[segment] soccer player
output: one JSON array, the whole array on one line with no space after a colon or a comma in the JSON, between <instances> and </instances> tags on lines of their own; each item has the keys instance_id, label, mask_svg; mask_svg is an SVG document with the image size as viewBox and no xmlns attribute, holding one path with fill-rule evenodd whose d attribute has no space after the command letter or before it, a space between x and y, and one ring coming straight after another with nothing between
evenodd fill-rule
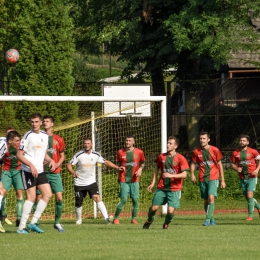
<instances>
[{"instance_id":1,"label":"soccer player","mask_svg":"<svg viewBox=\"0 0 260 260\"><path fill-rule=\"evenodd\" d=\"M117 159L119 163L125 170L119 172L118 179L120 186L120 191L119 196L121 200L120 201L117 206L113 223L116 224L121 224L118 218L124 206L127 201L129 192L132 200L132 215L131 224L138 224L137 220L135 219L138 211L139 186L139 178L141 175L144 167L145 157L143 151L139 149L134 147L135 141L134 136L130 135L126 137L125 144L125 148L118 150Z\"/></svg>"},{"instance_id":2,"label":"soccer player","mask_svg":"<svg viewBox=\"0 0 260 260\"><path fill-rule=\"evenodd\" d=\"M64 162L65 158L65 152L64 154L65 147L65 143L62 137L56 134L53 134L54 118L50 115L45 115L43 118L43 125L45 130L49 137L49 143L47 153L51 159L55 161L57 167L52 173L49 167L49 163L44 164L44 170L51 186L52 191L55 196L56 203L55 204L55 217L54 228L61 232L65 232L64 227L60 224L60 220L62 213L63 208L62 195L63 189L62 180L60 174L61 169L60 166ZM37 202L42 198L42 194L37 194Z\"/></svg>"},{"instance_id":3,"label":"soccer player","mask_svg":"<svg viewBox=\"0 0 260 260\"><path fill-rule=\"evenodd\" d=\"M163 226L163 229L168 229L171 222L174 216L174 212L175 208L180 208L180 203L181 193L183 185L183 179L186 178L189 167L188 163L185 157L180 154L176 152L176 150L179 144L179 140L175 137L169 137L167 144L167 153L163 153L159 155L155 161L156 165L153 176L152 183L148 187L148 191L151 192L155 184L159 170L161 171L160 177L157 186L152 202L152 205L149 209L148 214L148 218L144 224L142 229L148 229L154 220L154 217L160 205L164 205L168 202L168 207L167 212Z\"/></svg>"},{"instance_id":4,"label":"soccer player","mask_svg":"<svg viewBox=\"0 0 260 260\"><path fill-rule=\"evenodd\" d=\"M42 119L41 114L37 113L31 114L31 123L32 129L26 133L23 137L18 151L17 152L17 158L22 162L21 167L21 171L23 183L26 193L27 198L23 206L23 210L21 220L17 232L19 234L29 234L29 232L26 228L26 223L28 219L33 205L36 198L36 187L39 189L42 195L42 199L39 202L30 223L27 228L38 233L44 233L44 231L38 227L37 222L40 217L45 209L52 195L51 188L43 168L44 161L50 163L50 170L53 171L57 168L56 163L49 157L47 153L48 143L48 135L44 132L40 130L42 123Z\"/></svg>"},{"instance_id":5,"label":"soccer player","mask_svg":"<svg viewBox=\"0 0 260 260\"><path fill-rule=\"evenodd\" d=\"M20 136L18 132L14 131L10 131L7 135L6 141L0 142L0 157L3 161L2 171L2 187L3 185L2 193L0 190L0 206L2 199L11 188L12 184L15 189L17 194L22 198L24 189L20 172L20 167L21 163L16 156L20 143ZM17 202L16 211L17 209L17 218L16 223L19 222L22 214L22 208L23 204Z\"/></svg>"},{"instance_id":6,"label":"soccer player","mask_svg":"<svg viewBox=\"0 0 260 260\"><path fill-rule=\"evenodd\" d=\"M23 198L23 192L20 190L16 190L16 196L17 200L16 204L16 208L18 216L18 217L16 221L16 226L19 226L19 220L21 216L21 213L24 201ZM7 198L3 197L1 207L1 212L0 216L2 225L5 223L9 225L12 225L12 222L7 218L6 209L6 199ZM6 129L6 135L11 131L16 131L15 127L11 126L8 126ZM4 141L5 143L6 141L6 137L0 137L0 142ZM0 160L2 165L3 161L1 160ZM5 146L3 142L3 147L5 147Z\"/></svg>"},{"instance_id":7,"label":"soccer player","mask_svg":"<svg viewBox=\"0 0 260 260\"><path fill-rule=\"evenodd\" d=\"M254 198L253 196L256 189L257 182L258 178L258 174L260 167L260 156L257 150L248 147L249 143L249 135L240 135L239 140L239 148L235 150L232 154L231 159L231 168L238 172L243 193L248 203L248 214L247 221L253 221L253 211L255 206L258 210L259 215L260 217L260 206ZM257 160L257 165L256 163Z\"/></svg>"},{"instance_id":8,"label":"soccer player","mask_svg":"<svg viewBox=\"0 0 260 260\"><path fill-rule=\"evenodd\" d=\"M224 178L224 173L222 164L221 160L222 156L218 148L209 144L210 140L210 134L207 132L200 132L200 144L201 146L195 149L192 154L192 161L190 166L191 176L191 180L194 184L196 182L195 171L195 164L198 164L199 168L199 181L201 196L202 199L204 199L204 207L206 214L206 219L203 226L216 225L216 222L213 216L215 206L215 202L214 200L217 195L217 191L219 184L219 172L221 176L221 188L225 188L226 184Z\"/></svg>"},{"instance_id":9,"label":"soccer player","mask_svg":"<svg viewBox=\"0 0 260 260\"><path fill-rule=\"evenodd\" d=\"M104 164L109 167L118 170L123 170L122 167L118 167L118 166L109 161L104 159L98 152L92 150L92 138L84 138L84 149L75 154L71 161L67 164L67 168L72 175L74 179L75 201L75 211L77 220L76 224L80 225L82 222L82 206L83 200L89 192L89 197L93 199L97 204L97 206L104 218L107 224L109 222L108 214L104 204L100 197L98 187L96 181L95 174L95 167L96 163L100 163ZM74 172L73 167L76 164L76 169Z\"/></svg>"}]
</instances>

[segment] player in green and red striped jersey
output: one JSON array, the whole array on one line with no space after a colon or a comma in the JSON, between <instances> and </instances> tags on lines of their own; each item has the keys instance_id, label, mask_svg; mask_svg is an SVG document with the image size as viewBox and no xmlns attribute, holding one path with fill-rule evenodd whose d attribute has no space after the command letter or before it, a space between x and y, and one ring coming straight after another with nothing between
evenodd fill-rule
<instances>
[{"instance_id":1,"label":"player in green and red striped jersey","mask_svg":"<svg viewBox=\"0 0 260 260\"><path fill-rule=\"evenodd\" d=\"M118 150L117 159L121 167L123 167L126 169L124 171L120 171L118 177L118 181L120 185L120 191L119 196L121 200L117 206L113 223L116 224L120 224L119 220L118 218L127 200L129 192L132 200L133 205L132 210L132 215L131 224L137 224L139 223L135 220L138 210L139 186L139 178L142 174L142 170L144 167L145 158L144 154L142 150L134 147L135 140L134 136L130 135L126 137L126 144L125 148Z\"/></svg>"},{"instance_id":2,"label":"player in green and red striped jersey","mask_svg":"<svg viewBox=\"0 0 260 260\"><path fill-rule=\"evenodd\" d=\"M148 218L144 224L142 229L148 229L153 221L156 213L160 205L164 205L168 202L168 208L167 213L165 217L165 221L163 225L163 229L167 229L174 216L174 212L175 208L180 208L180 203L181 193L183 185L183 179L186 178L189 167L188 163L185 157L180 154L176 152L176 150L179 144L179 140L175 137L169 137L167 144L167 153L163 153L159 155L155 161L156 163L156 169L155 167L152 183L148 187L148 191L151 192L155 184L159 170L161 170L161 174L158 182L156 191L153 198L152 205L149 209Z\"/></svg>"},{"instance_id":3,"label":"player in green and red striped jersey","mask_svg":"<svg viewBox=\"0 0 260 260\"><path fill-rule=\"evenodd\" d=\"M242 187L243 192L248 202L248 214L247 221L252 221L254 207L258 208L259 217L260 215L260 206L254 198L253 196L255 191L258 177L258 173L260 168L260 156L257 150L248 147L249 143L249 135L242 135L238 138L240 139L239 144L240 147L234 151L231 157L231 163L232 161L231 167L239 173L240 182ZM257 160L257 165L256 163Z\"/></svg>"},{"instance_id":4,"label":"player in green and red striped jersey","mask_svg":"<svg viewBox=\"0 0 260 260\"><path fill-rule=\"evenodd\" d=\"M15 189L17 194L22 198L24 189L21 176L20 171L21 162L17 159L16 155L20 144L20 136L18 132L14 131L10 131L7 135L6 141L2 141L0 144L0 159L3 159L2 174L2 184L3 188L0 192L0 205L3 198L13 185ZM17 209L17 217L18 221L21 218L22 212L23 201L20 201L20 203L17 202L16 211Z\"/></svg>"},{"instance_id":5,"label":"player in green and red striped jersey","mask_svg":"<svg viewBox=\"0 0 260 260\"><path fill-rule=\"evenodd\" d=\"M192 160L190 168L191 172L191 180L194 184L196 182L196 178L194 173L195 169L195 164L198 164L199 168L199 180L200 186L201 196L204 200L204 208L206 212L206 219L203 225L206 226L212 225L216 225L213 215L215 206L214 200L217 195L217 191L219 183L219 172L221 176L221 188L225 188L226 184L224 178L224 173L222 164L221 159L222 159L222 155L217 147L210 145L209 146L210 136L208 132L200 132L200 144L201 146L195 149L192 154Z\"/></svg>"}]
</instances>

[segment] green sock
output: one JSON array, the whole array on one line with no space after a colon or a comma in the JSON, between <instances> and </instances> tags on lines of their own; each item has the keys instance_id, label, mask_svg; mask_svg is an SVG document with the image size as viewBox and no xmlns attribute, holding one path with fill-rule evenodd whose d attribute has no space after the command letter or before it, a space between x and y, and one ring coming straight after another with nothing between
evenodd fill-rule
<instances>
[{"instance_id":1,"label":"green sock","mask_svg":"<svg viewBox=\"0 0 260 260\"><path fill-rule=\"evenodd\" d=\"M35 212L38 204L38 201L35 201L33 205L33 212Z\"/></svg>"},{"instance_id":2,"label":"green sock","mask_svg":"<svg viewBox=\"0 0 260 260\"><path fill-rule=\"evenodd\" d=\"M125 198L121 198L121 200L118 204L116 210L114 219L117 219L119 216L124 206L127 201L127 199Z\"/></svg>"},{"instance_id":3,"label":"green sock","mask_svg":"<svg viewBox=\"0 0 260 260\"><path fill-rule=\"evenodd\" d=\"M260 204L256 201L258 200L254 199L254 207L258 209L259 211L260 209Z\"/></svg>"},{"instance_id":4,"label":"green sock","mask_svg":"<svg viewBox=\"0 0 260 260\"><path fill-rule=\"evenodd\" d=\"M208 204L204 204L204 209L207 214L207 212Z\"/></svg>"},{"instance_id":5,"label":"green sock","mask_svg":"<svg viewBox=\"0 0 260 260\"><path fill-rule=\"evenodd\" d=\"M208 205L206 217L206 221L209 222L210 222L211 218L212 218L215 206L215 204L213 203L209 203Z\"/></svg>"},{"instance_id":6,"label":"green sock","mask_svg":"<svg viewBox=\"0 0 260 260\"><path fill-rule=\"evenodd\" d=\"M6 212L6 197L3 197L1 205L1 212L2 216L6 216L7 215Z\"/></svg>"},{"instance_id":7,"label":"green sock","mask_svg":"<svg viewBox=\"0 0 260 260\"><path fill-rule=\"evenodd\" d=\"M133 204L132 213L132 220L136 218L139 206L138 203L138 199L132 199Z\"/></svg>"},{"instance_id":8,"label":"green sock","mask_svg":"<svg viewBox=\"0 0 260 260\"><path fill-rule=\"evenodd\" d=\"M254 199L253 198L249 198L248 201L248 214L251 218L253 215L254 203Z\"/></svg>"},{"instance_id":9,"label":"green sock","mask_svg":"<svg viewBox=\"0 0 260 260\"><path fill-rule=\"evenodd\" d=\"M20 219L22 215L22 213L24 201L23 199L19 200L18 198L17 201L16 206L17 218Z\"/></svg>"},{"instance_id":10,"label":"green sock","mask_svg":"<svg viewBox=\"0 0 260 260\"><path fill-rule=\"evenodd\" d=\"M148 213L148 220L151 224L153 222L155 214L156 214L156 211L152 211L151 207L150 206Z\"/></svg>"},{"instance_id":11,"label":"green sock","mask_svg":"<svg viewBox=\"0 0 260 260\"><path fill-rule=\"evenodd\" d=\"M63 205L62 201L56 201L55 208L55 224L59 224L60 222L60 218L62 214L63 206Z\"/></svg>"},{"instance_id":12,"label":"green sock","mask_svg":"<svg viewBox=\"0 0 260 260\"><path fill-rule=\"evenodd\" d=\"M168 225L172 220L174 216L174 214L171 214L167 213L165 217L165 224L167 224Z\"/></svg>"}]
</instances>

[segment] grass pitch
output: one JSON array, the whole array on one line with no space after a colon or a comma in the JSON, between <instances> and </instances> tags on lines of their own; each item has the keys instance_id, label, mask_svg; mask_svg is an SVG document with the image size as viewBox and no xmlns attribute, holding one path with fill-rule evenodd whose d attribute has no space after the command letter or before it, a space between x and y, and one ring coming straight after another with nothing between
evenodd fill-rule
<instances>
[{"instance_id":1,"label":"grass pitch","mask_svg":"<svg viewBox=\"0 0 260 260\"><path fill-rule=\"evenodd\" d=\"M63 221L65 229L65 233L60 233L54 229L52 222L41 222L41 228L46 232L42 234L31 233L28 235L22 235L16 234L16 227L5 225L6 233L0 233L0 251L1 259L49 259L101 259L194 259L257 259L259 254L259 231L260 219L255 211L254 220L250 222L246 222L246 213L215 214L217 226L203 227L204 215L180 215L176 214L169 230L162 230L164 219L158 215L149 230L143 230L142 226L146 218L138 218L139 225L134 225L130 224L130 218L124 218L120 219L121 225L116 225L110 224L106 225L102 219L88 219L84 220L82 225L75 225L75 221Z\"/></svg>"}]
</instances>

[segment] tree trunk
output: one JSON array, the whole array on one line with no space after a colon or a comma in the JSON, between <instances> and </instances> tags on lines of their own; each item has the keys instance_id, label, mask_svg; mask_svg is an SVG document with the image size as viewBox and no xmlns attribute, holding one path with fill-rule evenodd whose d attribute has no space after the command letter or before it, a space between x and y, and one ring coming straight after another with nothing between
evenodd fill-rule
<instances>
[{"instance_id":1,"label":"tree trunk","mask_svg":"<svg viewBox=\"0 0 260 260\"><path fill-rule=\"evenodd\" d=\"M151 71L152 84L153 90L153 96L164 96L166 95L165 91L165 87L164 82L163 73L162 69L158 68L157 68Z\"/></svg>"}]
</instances>

